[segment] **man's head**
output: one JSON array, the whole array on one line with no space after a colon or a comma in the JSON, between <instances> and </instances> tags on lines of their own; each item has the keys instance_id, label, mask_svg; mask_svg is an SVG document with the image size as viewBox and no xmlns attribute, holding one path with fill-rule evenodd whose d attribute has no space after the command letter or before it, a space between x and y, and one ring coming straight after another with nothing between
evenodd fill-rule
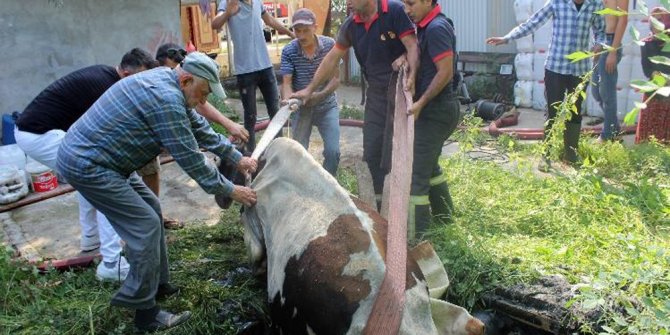
<instances>
[{"instance_id":1,"label":"man's head","mask_svg":"<svg viewBox=\"0 0 670 335\"><path fill-rule=\"evenodd\" d=\"M434 8L437 0L404 0L405 11L414 23L418 23L422 21L430 11Z\"/></svg>"},{"instance_id":2,"label":"man's head","mask_svg":"<svg viewBox=\"0 0 670 335\"><path fill-rule=\"evenodd\" d=\"M359 15L365 15L363 16L373 15L375 7L376 0L348 0L347 3L350 4L350 7L353 12Z\"/></svg>"},{"instance_id":3,"label":"man's head","mask_svg":"<svg viewBox=\"0 0 670 335\"><path fill-rule=\"evenodd\" d=\"M156 55L156 59L161 66L167 66L171 68L174 68L181 63L184 59L187 53L182 47L177 44L173 43L167 43L160 46L157 51Z\"/></svg>"},{"instance_id":4,"label":"man's head","mask_svg":"<svg viewBox=\"0 0 670 335\"><path fill-rule=\"evenodd\" d=\"M217 63L204 53L198 52L192 52L186 56L180 68L178 68L179 82L187 102L187 106L192 108L199 104L206 102L209 92L213 93L221 99L225 99L226 95L220 82L219 75L219 67Z\"/></svg>"},{"instance_id":5,"label":"man's head","mask_svg":"<svg viewBox=\"0 0 670 335\"><path fill-rule=\"evenodd\" d=\"M292 28L294 32L296 37L301 45L309 44L313 41L316 34L316 16L310 9L302 8L297 10L294 14L292 18Z\"/></svg>"},{"instance_id":6,"label":"man's head","mask_svg":"<svg viewBox=\"0 0 670 335\"><path fill-rule=\"evenodd\" d=\"M123 56L122 60L118 68L119 75L123 78L128 76L145 70L154 68L157 65L156 62L150 54L146 51L142 49L138 48L134 48Z\"/></svg>"}]
</instances>

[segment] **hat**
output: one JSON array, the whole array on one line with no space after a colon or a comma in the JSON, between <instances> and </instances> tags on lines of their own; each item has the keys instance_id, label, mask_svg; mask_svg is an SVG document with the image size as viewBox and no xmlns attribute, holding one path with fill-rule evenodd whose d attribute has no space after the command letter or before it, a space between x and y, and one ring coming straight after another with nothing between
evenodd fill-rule
<instances>
[{"instance_id":1,"label":"hat","mask_svg":"<svg viewBox=\"0 0 670 335\"><path fill-rule=\"evenodd\" d=\"M204 53L200 52L194 52L187 54L181 66L183 70L190 73L195 76L202 78L208 81L211 92L218 97L224 99L227 97L220 82L219 75L219 67L217 63Z\"/></svg>"},{"instance_id":2,"label":"hat","mask_svg":"<svg viewBox=\"0 0 670 335\"><path fill-rule=\"evenodd\" d=\"M305 25L314 25L316 22L316 18L314 13L309 9L305 8L301 8L296 11L293 15L291 28L295 27L295 26L300 24Z\"/></svg>"}]
</instances>

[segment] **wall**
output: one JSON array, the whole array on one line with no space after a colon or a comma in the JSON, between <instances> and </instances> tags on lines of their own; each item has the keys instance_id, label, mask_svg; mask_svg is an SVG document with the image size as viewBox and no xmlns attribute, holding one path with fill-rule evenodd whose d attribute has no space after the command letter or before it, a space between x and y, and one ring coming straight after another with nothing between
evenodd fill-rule
<instances>
[{"instance_id":1,"label":"wall","mask_svg":"<svg viewBox=\"0 0 670 335\"><path fill-rule=\"evenodd\" d=\"M52 0L2 0L2 9L0 13L0 44L2 48L3 67L0 73L0 114L10 113L16 110L20 111L42 90L53 81L77 69L94 64L117 65L125 52L135 47L142 47L153 54L161 43L181 41L179 14L180 0L114 0L110 1L92 0L62 0L62 5L57 7Z\"/></svg>"}]
</instances>

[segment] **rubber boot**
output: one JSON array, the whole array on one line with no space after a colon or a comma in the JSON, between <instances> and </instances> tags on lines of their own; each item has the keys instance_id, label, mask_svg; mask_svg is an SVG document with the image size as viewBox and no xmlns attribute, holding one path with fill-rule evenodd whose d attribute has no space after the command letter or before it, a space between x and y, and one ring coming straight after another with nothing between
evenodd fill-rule
<instances>
[{"instance_id":1,"label":"rubber boot","mask_svg":"<svg viewBox=\"0 0 670 335\"><path fill-rule=\"evenodd\" d=\"M423 239L423 235L427 232L430 224L431 215L430 214L430 205L429 196L424 195L422 196L410 196L410 200L408 218L408 240L411 244L415 244Z\"/></svg>"},{"instance_id":2,"label":"rubber boot","mask_svg":"<svg viewBox=\"0 0 670 335\"><path fill-rule=\"evenodd\" d=\"M571 123L566 123L565 127L564 136L564 153L562 159L567 162L571 164L577 163L577 151L579 143L580 132L581 128L581 124Z\"/></svg>"},{"instance_id":3,"label":"rubber boot","mask_svg":"<svg viewBox=\"0 0 670 335\"><path fill-rule=\"evenodd\" d=\"M429 194L430 206L434 220L442 224L447 224L451 222L454 209L452 198L451 198L447 182L443 175L431 179L431 186Z\"/></svg>"}]
</instances>

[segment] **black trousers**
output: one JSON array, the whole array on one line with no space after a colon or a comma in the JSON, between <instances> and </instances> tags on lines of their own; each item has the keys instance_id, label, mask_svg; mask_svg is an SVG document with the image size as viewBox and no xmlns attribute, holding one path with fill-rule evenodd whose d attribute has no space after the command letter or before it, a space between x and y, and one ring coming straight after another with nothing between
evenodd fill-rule
<instances>
[{"instance_id":1,"label":"black trousers","mask_svg":"<svg viewBox=\"0 0 670 335\"><path fill-rule=\"evenodd\" d=\"M460 104L455 95L450 95L446 93L442 93L431 100L422 111L419 117L415 122L413 167L412 172L411 195L416 196L428 196L430 189L430 179L441 175L442 171L438 163L442 150L443 144L455 130L460 120Z\"/></svg>"},{"instance_id":2,"label":"black trousers","mask_svg":"<svg viewBox=\"0 0 670 335\"><path fill-rule=\"evenodd\" d=\"M545 136L553 125L560 103L563 101L566 94L574 92L577 86L581 81L580 77L572 75L565 75L550 71L545 69L545 95L547 102L547 124L545 128ZM568 123L579 124L581 125L582 120L582 116L581 112L583 99L580 95L576 103L577 115L573 114Z\"/></svg>"}]
</instances>

